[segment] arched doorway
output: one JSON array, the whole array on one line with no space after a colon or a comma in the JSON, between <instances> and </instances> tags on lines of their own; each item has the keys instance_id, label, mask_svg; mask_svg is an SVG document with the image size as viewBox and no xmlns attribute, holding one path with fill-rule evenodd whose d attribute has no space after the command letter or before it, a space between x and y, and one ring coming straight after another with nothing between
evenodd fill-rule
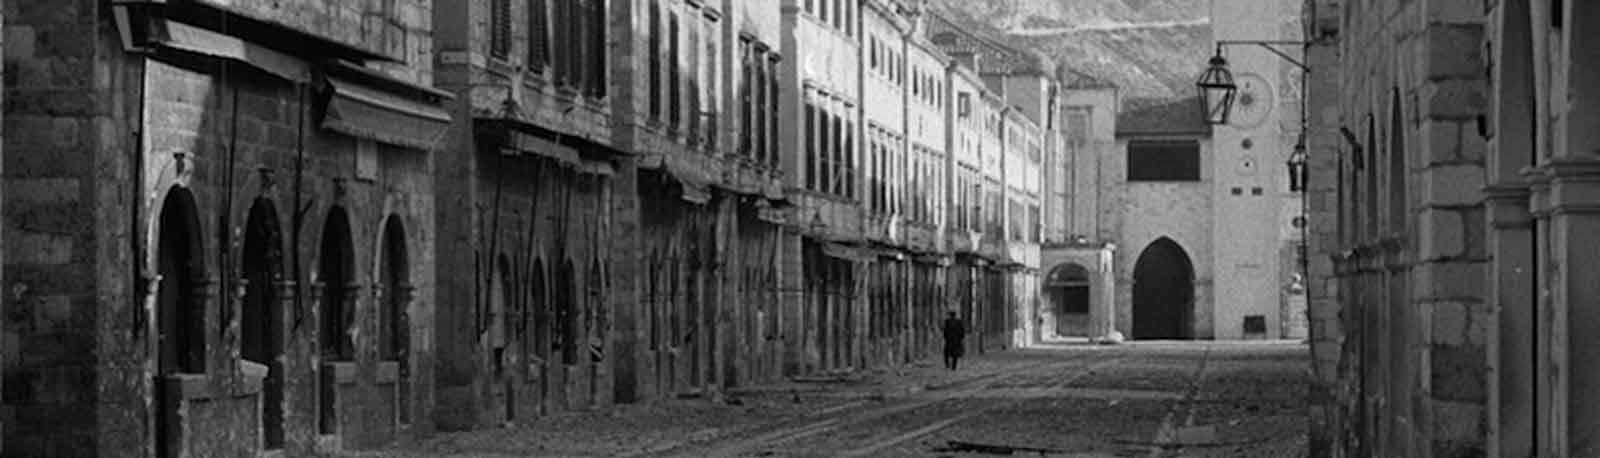
<instances>
[{"instance_id":1,"label":"arched doorway","mask_svg":"<svg viewBox=\"0 0 1600 458\"><path fill-rule=\"evenodd\" d=\"M1150 243L1139 256L1134 268L1132 293L1133 321L1132 337L1136 339L1184 339L1191 338L1194 296L1194 271L1189 257L1178 243L1164 237Z\"/></svg>"},{"instance_id":2,"label":"arched doorway","mask_svg":"<svg viewBox=\"0 0 1600 458\"><path fill-rule=\"evenodd\" d=\"M1052 304L1052 310L1055 320L1055 336L1087 336L1090 331L1090 304L1091 292L1087 268L1075 263L1069 263L1054 267L1047 278L1045 286L1047 296Z\"/></svg>"},{"instance_id":3,"label":"arched doorway","mask_svg":"<svg viewBox=\"0 0 1600 458\"><path fill-rule=\"evenodd\" d=\"M541 407L543 400L548 398L548 364L550 344L550 337L548 308L549 300L545 266L542 259L536 259L533 264L530 280L529 304L526 309L523 325L527 336L524 342L526 359L530 361L539 361L538 367L529 367L530 371L540 371L536 374L529 373L530 377L536 378L539 384L537 401ZM532 413L536 415L544 414L541 410Z\"/></svg>"},{"instance_id":4,"label":"arched doorway","mask_svg":"<svg viewBox=\"0 0 1600 458\"><path fill-rule=\"evenodd\" d=\"M502 253L496 257L495 267L490 279L488 328L487 343L490 354L490 397L492 404L499 407L499 420L503 422L513 421L515 415L514 406L514 390L506 365L507 357L509 317L507 313L513 300L514 287L511 283L510 264L508 257Z\"/></svg>"},{"instance_id":5,"label":"arched doorway","mask_svg":"<svg viewBox=\"0 0 1600 458\"><path fill-rule=\"evenodd\" d=\"M398 216L391 216L385 221L381 250L380 282L383 299L380 312L380 355L382 360L395 362L397 367L396 388L396 421L400 426L411 425L410 398L411 390L409 350L410 341L408 308L412 298L413 287L409 281L409 261L404 226Z\"/></svg>"},{"instance_id":6,"label":"arched doorway","mask_svg":"<svg viewBox=\"0 0 1600 458\"><path fill-rule=\"evenodd\" d=\"M245 281L245 297L241 312L241 357L268 367L268 374L263 382L260 407L263 447L269 450L281 449L284 444L284 367L280 360L283 350L283 318L278 284L283 281L283 244L275 208L269 199L259 198L254 201L247 217L239 276Z\"/></svg>"},{"instance_id":7,"label":"arched doorway","mask_svg":"<svg viewBox=\"0 0 1600 458\"><path fill-rule=\"evenodd\" d=\"M347 363L354 359L354 348L349 329L354 324L353 307L349 300L353 292L354 266L353 246L349 222L345 210L335 206L329 213L322 232L318 260L318 282L321 286L320 309L321 320L319 346L324 364L319 379L320 403L318 421L320 434L328 435L337 433L337 371L330 363Z\"/></svg>"},{"instance_id":8,"label":"arched doorway","mask_svg":"<svg viewBox=\"0 0 1600 458\"><path fill-rule=\"evenodd\" d=\"M155 442L157 457L178 456L181 448L181 428L178 415L179 397L169 391L164 380L177 373L205 373L205 300L201 297L205 280L202 231L197 206L191 191L175 186L165 197L159 215L157 231L157 272L160 277L157 287L157 374L154 391L156 408Z\"/></svg>"}]
</instances>

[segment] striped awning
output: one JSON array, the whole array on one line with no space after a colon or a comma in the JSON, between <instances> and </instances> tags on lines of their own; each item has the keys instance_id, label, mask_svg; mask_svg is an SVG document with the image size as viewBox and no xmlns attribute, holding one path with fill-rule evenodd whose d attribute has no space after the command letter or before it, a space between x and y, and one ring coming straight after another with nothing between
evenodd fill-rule
<instances>
[{"instance_id":1,"label":"striped awning","mask_svg":"<svg viewBox=\"0 0 1600 458\"><path fill-rule=\"evenodd\" d=\"M328 77L335 93L329 102L322 126L326 129L379 142L423 150L433 150L442 143L451 121L449 113L437 103L412 99L339 78Z\"/></svg>"}]
</instances>

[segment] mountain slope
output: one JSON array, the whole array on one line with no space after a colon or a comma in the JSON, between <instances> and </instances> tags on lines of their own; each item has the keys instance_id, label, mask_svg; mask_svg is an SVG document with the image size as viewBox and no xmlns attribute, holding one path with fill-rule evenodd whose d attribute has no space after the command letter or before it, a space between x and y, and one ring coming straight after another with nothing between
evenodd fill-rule
<instances>
[{"instance_id":1,"label":"mountain slope","mask_svg":"<svg viewBox=\"0 0 1600 458\"><path fill-rule=\"evenodd\" d=\"M1211 35L1208 0L930 0L934 11L993 39L1012 45L1037 49L1050 56L1066 68L1119 86L1129 99L1170 99L1190 96L1193 92L1193 79L1203 68L1210 51Z\"/></svg>"}]
</instances>

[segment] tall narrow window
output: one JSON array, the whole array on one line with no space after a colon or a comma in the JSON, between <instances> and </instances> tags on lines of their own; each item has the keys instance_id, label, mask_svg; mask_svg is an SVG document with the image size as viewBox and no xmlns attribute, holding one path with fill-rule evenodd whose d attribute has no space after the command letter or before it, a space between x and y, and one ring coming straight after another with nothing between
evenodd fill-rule
<instances>
[{"instance_id":1,"label":"tall narrow window","mask_svg":"<svg viewBox=\"0 0 1600 458\"><path fill-rule=\"evenodd\" d=\"M779 128L782 100L780 96L779 69L780 60L779 56L773 55L768 58L765 74L768 87L765 98L768 112L765 137L767 142L767 160L772 167L778 167L780 163L780 132Z\"/></svg>"},{"instance_id":2,"label":"tall narrow window","mask_svg":"<svg viewBox=\"0 0 1600 458\"><path fill-rule=\"evenodd\" d=\"M528 63L528 70L536 72L543 72L550 61L549 38L549 17L546 0L529 0L528 7L529 14Z\"/></svg>"},{"instance_id":3,"label":"tall narrow window","mask_svg":"<svg viewBox=\"0 0 1600 458\"><path fill-rule=\"evenodd\" d=\"M684 52L687 62L686 68L688 84L688 88L685 92L688 99L686 105L689 111L687 121L686 138L690 145L698 145L701 139L701 127L702 79L700 33L700 27L694 16L687 17L685 25L687 36Z\"/></svg>"},{"instance_id":4,"label":"tall narrow window","mask_svg":"<svg viewBox=\"0 0 1600 458\"><path fill-rule=\"evenodd\" d=\"M845 164L844 186L843 195L848 198L854 199L858 197L857 192L857 162L854 137L855 136L854 123L847 120L841 120L845 127L843 140Z\"/></svg>"},{"instance_id":5,"label":"tall narrow window","mask_svg":"<svg viewBox=\"0 0 1600 458\"><path fill-rule=\"evenodd\" d=\"M1389 148L1390 164L1389 177L1390 217L1389 233L1396 233L1405 231L1408 225L1408 198L1406 185L1407 165L1404 135L1404 121L1400 95L1397 88L1392 91L1389 137L1390 136Z\"/></svg>"},{"instance_id":6,"label":"tall narrow window","mask_svg":"<svg viewBox=\"0 0 1600 458\"><path fill-rule=\"evenodd\" d=\"M600 98L606 97L608 93L608 80L607 71L608 67L607 30L607 9L605 0L590 0L588 16L589 23L590 51L586 57L589 61L588 93L591 97Z\"/></svg>"},{"instance_id":7,"label":"tall narrow window","mask_svg":"<svg viewBox=\"0 0 1600 458\"><path fill-rule=\"evenodd\" d=\"M833 189L832 179L834 175L835 155L834 143L830 135L832 125L831 116L826 110L819 105L817 111L817 120L819 124L819 130L817 134L818 149L821 160L818 172L818 191L831 193Z\"/></svg>"},{"instance_id":8,"label":"tall narrow window","mask_svg":"<svg viewBox=\"0 0 1600 458\"><path fill-rule=\"evenodd\" d=\"M704 24L705 30L705 76L702 83L705 87L704 105L702 110L705 114L705 138L708 149L715 150L718 146L718 139L721 133L719 128L721 111L720 96L721 65L720 52L720 36L716 33L717 27L717 20L708 16Z\"/></svg>"},{"instance_id":9,"label":"tall narrow window","mask_svg":"<svg viewBox=\"0 0 1600 458\"><path fill-rule=\"evenodd\" d=\"M664 106L662 92L662 60L661 55L664 51L662 47L662 23L660 0L651 0L649 12L649 43L648 54L649 107L651 118L657 121L661 120ZM533 0L537 3L543 0Z\"/></svg>"},{"instance_id":10,"label":"tall narrow window","mask_svg":"<svg viewBox=\"0 0 1600 458\"><path fill-rule=\"evenodd\" d=\"M572 40L574 28L571 20L572 0L555 1L551 4L552 30L552 37L564 40ZM554 80L557 85L567 85L572 83L572 74L569 62L572 56L570 43L566 46L555 46L552 50L552 61Z\"/></svg>"},{"instance_id":11,"label":"tall narrow window","mask_svg":"<svg viewBox=\"0 0 1600 458\"><path fill-rule=\"evenodd\" d=\"M742 156L750 157L754 154L752 124L755 107L752 83L755 77L754 52L750 39L741 36L739 44L740 65L739 70L740 77L738 90L739 96L739 151Z\"/></svg>"},{"instance_id":12,"label":"tall narrow window","mask_svg":"<svg viewBox=\"0 0 1600 458\"><path fill-rule=\"evenodd\" d=\"M805 172L806 189L819 190L818 181L819 159L816 141L817 123L817 111L815 105L808 101L805 105L805 129L803 134L799 136L806 149Z\"/></svg>"},{"instance_id":13,"label":"tall narrow window","mask_svg":"<svg viewBox=\"0 0 1600 458\"><path fill-rule=\"evenodd\" d=\"M510 23L510 0L492 0L490 6L490 26L489 53L492 58L505 59L509 56L511 30Z\"/></svg>"},{"instance_id":14,"label":"tall narrow window","mask_svg":"<svg viewBox=\"0 0 1600 458\"><path fill-rule=\"evenodd\" d=\"M668 106L670 123L673 129L680 127L682 112L682 86L681 82L682 64L679 30L679 20L677 14L669 11L668 16L669 20L668 33L668 51L667 56L671 59L669 62L667 92L669 102Z\"/></svg>"},{"instance_id":15,"label":"tall narrow window","mask_svg":"<svg viewBox=\"0 0 1600 458\"><path fill-rule=\"evenodd\" d=\"M843 141L843 123L840 117L830 112L828 122L831 135L827 136L831 147L833 165L830 175L830 193L837 195L844 195L844 173L845 163Z\"/></svg>"}]
</instances>

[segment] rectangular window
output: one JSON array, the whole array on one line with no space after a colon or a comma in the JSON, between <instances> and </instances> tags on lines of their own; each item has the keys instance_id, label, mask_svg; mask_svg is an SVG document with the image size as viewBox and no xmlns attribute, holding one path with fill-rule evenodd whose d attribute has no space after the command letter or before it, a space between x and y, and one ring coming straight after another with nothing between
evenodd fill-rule
<instances>
[{"instance_id":1,"label":"rectangular window","mask_svg":"<svg viewBox=\"0 0 1600 458\"><path fill-rule=\"evenodd\" d=\"M772 56L767 61L768 67L765 73L769 87L766 93L766 104L768 108L768 123L765 135L767 143L767 159L770 165L775 168L780 165L780 141L779 128L781 104L779 80L779 56Z\"/></svg>"},{"instance_id":2,"label":"rectangular window","mask_svg":"<svg viewBox=\"0 0 1600 458\"><path fill-rule=\"evenodd\" d=\"M669 118L671 126L675 129L680 127L682 112L682 65L683 61L681 55L678 14L674 13L668 13L669 22L668 31L668 51L667 55L671 60L667 69L668 81L667 87Z\"/></svg>"},{"instance_id":3,"label":"rectangular window","mask_svg":"<svg viewBox=\"0 0 1600 458\"><path fill-rule=\"evenodd\" d=\"M701 85L702 78L700 32L700 27L692 15L686 21L687 40L685 44L684 54L687 59L686 71L688 87L686 91L687 124L685 136L690 146L698 145L701 139L701 113L703 89Z\"/></svg>"},{"instance_id":4,"label":"rectangular window","mask_svg":"<svg viewBox=\"0 0 1600 458\"><path fill-rule=\"evenodd\" d=\"M586 67L589 71L587 80L588 95L594 98L605 98L608 94L609 79L607 74L608 68L607 30L607 9L605 0L590 0L588 4L589 8L587 17L588 21L589 52L585 57L589 61Z\"/></svg>"},{"instance_id":5,"label":"rectangular window","mask_svg":"<svg viewBox=\"0 0 1600 458\"><path fill-rule=\"evenodd\" d=\"M818 171L821 165L816 141L818 129L817 122L818 113L814 104L807 102L804 109L805 113L805 128L804 133L801 137L805 145L806 150L805 171L805 183L807 189L816 190L820 189Z\"/></svg>"},{"instance_id":6,"label":"rectangular window","mask_svg":"<svg viewBox=\"0 0 1600 458\"><path fill-rule=\"evenodd\" d=\"M1127 162L1127 181L1200 181L1200 159L1199 144L1191 140L1137 140L1129 142Z\"/></svg>"},{"instance_id":7,"label":"rectangular window","mask_svg":"<svg viewBox=\"0 0 1600 458\"><path fill-rule=\"evenodd\" d=\"M701 110L705 115L705 123L704 136L707 148L714 150L718 147L718 140L721 133L719 129L721 109L719 98L720 94L719 84L721 72L720 67L721 62L719 58L720 39L717 33L717 21L707 16L704 33L705 45L704 67L705 71L703 80L704 92L704 103Z\"/></svg>"},{"instance_id":8,"label":"rectangular window","mask_svg":"<svg viewBox=\"0 0 1600 458\"><path fill-rule=\"evenodd\" d=\"M843 139L845 168L844 180L844 190L843 195L849 198L854 199L858 197L856 183L857 171L858 167L857 162L854 137L855 139L854 123L841 118L844 125L844 135Z\"/></svg>"},{"instance_id":9,"label":"rectangular window","mask_svg":"<svg viewBox=\"0 0 1600 458\"><path fill-rule=\"evenodd\" d=\"M556 1L551 4L552 30L552 36L571 41L574 31L570 12L573 6L571 1ZM552 50L552 57L554 82L559 85L566 85L571 83L572 74L570 66L572 42L565 46L554 46Z\"/></svg>"},{"instance_id":10,"label":"rectangular window","mask_svg":"<svg viewBox=\"0 0 1600 458\"><path fill-rule=\"evenodd\" d=\"M657 121L661 121L664 107L662 92L662 53L666 51L663 48L660 0L651 0L649 15L649 25L648 70L649 90L648 94L651 118ZM543 0L534 0L538 2Z\"/></svg>"},{"instance_id":11,"label":"rectangular window","mask_svg":"<svg viewBox=\"0 0 1600 458\"><path fill-rule=\"evenodd\" d=\"M510 0L491 0L490 9L489 53L491 57L504 60L509 57L511 31L510 16Z\"/></svg>"},{"instance_id":12,"label":"rectangular window","mask_svg":"<svg viewBox=\"0 0 1600 458\"><path fill-rule=\"evenodd\" d=\"M535 72L543 72L549 63L550 55L548 43L549 25L549 19L547 5L545 0L529 0L528 8L529 12L528 65L529 70Z\"/></svg>"},{"instance_id":13,"label":"rectangular window","mask_svg":"<svg viewBox=\"0 0 1600 458\"><path fill-rule=\"evenodd\" d=\"M1067 142L1070 148L1082 149L1088 144L1090 136L1092 107L1083 106L1081 107L1068 107L1066 114L1066 126Z\"/></svg>"},{"instance_id":14,"label":"rectangular window","mask_svg":"<svg viewBox=\"0 0 1600 458\"><path fill-rule=\"evenodd\" d=\"M840 119L832 113L828 112L824 121L824 137L827 147L827 153L829 157L829 166L825 171L825 191L831 194L842 195L843 150L842 145L842 132Z\"/></svg>"},{"instance_id":15,"label":"rectangular window","mask_svg":"<svg viewBox=\"0 0 1600 458\"><path fill-rule=\"evenodd\" d=\"M754 49L751 41L747 38L741 38L739 45L739 54L741 58L739 91L740 105L739 114L740 118L739 135L739 144L740 154L749 157L754 155L752 124L754 115L756 110L752 84L755 80Z\"/></svg>"}]
</instances>

